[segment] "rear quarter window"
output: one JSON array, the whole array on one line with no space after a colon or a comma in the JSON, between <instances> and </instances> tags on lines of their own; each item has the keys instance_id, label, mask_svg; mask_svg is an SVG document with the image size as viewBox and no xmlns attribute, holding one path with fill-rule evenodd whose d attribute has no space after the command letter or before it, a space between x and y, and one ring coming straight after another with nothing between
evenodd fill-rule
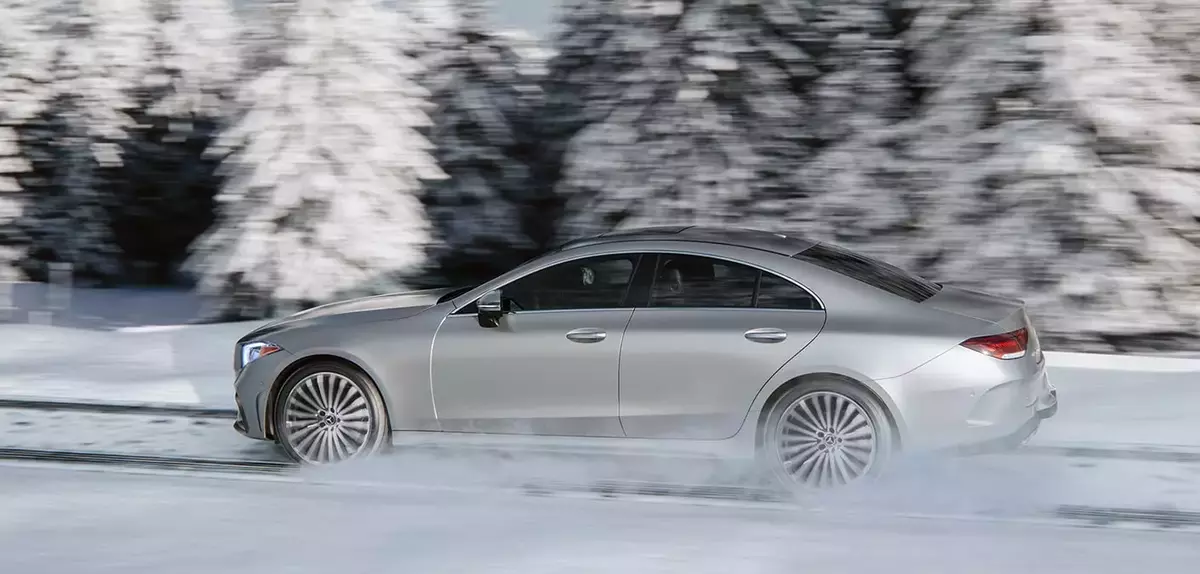
<instances>
[{"instance_id":1,"label":"rear quarter window","mask_svg":"<svg viewBox=\"0 0 1200 574\"><path fill-rule=\"evenodd\" d=\"M876 288L918 303L925 301L941 290L940 285L889 264L830 244L820 243L793 256L794 258L829 270L851 278Z\"/></svg>"}]
</instances>

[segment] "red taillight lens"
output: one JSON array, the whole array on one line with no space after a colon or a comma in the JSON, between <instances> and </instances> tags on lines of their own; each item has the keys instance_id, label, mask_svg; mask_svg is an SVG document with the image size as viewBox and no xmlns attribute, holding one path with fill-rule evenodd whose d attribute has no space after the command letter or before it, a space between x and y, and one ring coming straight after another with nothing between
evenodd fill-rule
<instances>
[{"instance_id":1,"label":"red taillight lens","mask_svg":"<svg viewBox=\"0 0 1200 574\"><path fill-rule=\"evenodd\" d=\"M1025 355L1029 337L1027 328L1022 328L1014 331L1002 334L977 337L964 341L961 345L967 348L995 358L1004 360L1021 358Z\"/></svg>"}]
</instances>

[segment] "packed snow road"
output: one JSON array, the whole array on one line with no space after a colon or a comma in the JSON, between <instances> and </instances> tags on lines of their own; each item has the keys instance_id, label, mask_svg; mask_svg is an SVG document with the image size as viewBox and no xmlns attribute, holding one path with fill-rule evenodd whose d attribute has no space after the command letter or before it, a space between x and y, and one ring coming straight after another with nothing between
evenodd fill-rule
<instances>
[{"instance_id":1,"label":"packed snow road","mask_svg":"<svg viewBox=\"0 0 1200 574\"><path fill-rule=\"evenodd\" d=\"M993 574L1191 572L1200 553L1200 535L1184 531L1086 528L1062 524L845 514L727 506L631 504L625 501L514 497L492 493L432 493L428 491L368 489L176 476L152 476L6 467L0 475L0 552L7 572L28 572L209 574L223 571L311 573L402 572L441 573L670 573L897 572Z\"/></svg>"},{"instance_id":2,"label":"packed snow road","mask_svg":"<svg viewBox=\"0 0 1200 574\"><path fill-rule=\"evenodd\" d=\"M1116 520L1131 524L1173 523L1188 528L1200 528L1200 516L1166 509L1200 510L1200 462L1023 454L927 458L901 461L887 476L859 487L792 500L758 482L741 469L702 459L549 455L495 451L401 449L390 455L342 468L296 468L282 461L282 456L266 444L252 443L253 450L238 451L229 444L237 438L226 421L191 417L0 409L0 422L11 428L0 441L0 477L16 465L88 466L162 473L210 472L250 474L249 479L291 484L330 485L385 492L394 490L465 493L504 492L563 498L619 498L694 504L723 503L805 511L937 515L1025 519L1054 518L1066 509L1082 519ZM1144 513L1133 518L1118 515L1121 508Z\"/></svg>"},{"instance_id":3,"label":"packed snow road","mask_svg":"<svg viewBox=\"0 0 1200 574\"><path fill-rule=\"evenodd\" d=\"M271 444L244 441L230 426L229 418L214 415L142 412L96 412L87 408L20 408L12 401L0 403L0 460L139 467L164 470L242 472L281 475L290 480L401 486L408 488L509 489L602 496L610 494L682 499L728 499L788 503L748 477L744 469L725 467L710 460L644 457L546 456L524 453L400 448L397 453L347 471L336 469L294 469ZM963 515L1050 516L1063 507L1151 509L1172 508L1200 511L1200 455L1180 459L1150 450L1136 457L1120 452L1046 452L1044 448L1009 454L968 457L928 457L905 461L884 479L857 489L801 502L806 508L834 504L851 509ZM1183 521L1200 523L1200 517Z\"/></svg>"}]
</instances>

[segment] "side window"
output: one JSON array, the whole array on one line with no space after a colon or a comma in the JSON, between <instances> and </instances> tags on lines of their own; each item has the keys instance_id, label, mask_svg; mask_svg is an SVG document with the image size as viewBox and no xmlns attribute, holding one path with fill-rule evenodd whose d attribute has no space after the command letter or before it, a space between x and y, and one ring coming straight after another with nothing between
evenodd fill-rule
<instances>
[{"instance_id":1,"label":"side window","mask_svg":"<svg viewBox=\"0 0 1200 574\"><path fill-rule=\"evenodd\" d=\"M623 303L634 273L638 255L617 255L596 257L562 263L526 276L503 287L502 292L505 298L512 301L512 310L517 311L620 308Z\"/></svg>"},{"instance_id":2,"label":"side window","mask_svg":"<svg viewBox=\"0 0 1200 574\"><path fill-rule=\"evenodd\" d=\"M757 269L731 262L690 255L663 254L659 258L659 265L656 270L649 303L649 307L690 308L712 308L717 307L748 308L753 306L755 290L759 273Z\"/></svg>"},{"instance_id":3,"label":"side window","mask_svg":"<svg viewBox=\"0 0 1200 574\"><path fill-rule=\"evenodd\" d=\"M803 289L780 277L769 273L763 273L760 279L756 307L771 309L816 310L821 309L813 296Z\"/></svg>"}]
</instances>

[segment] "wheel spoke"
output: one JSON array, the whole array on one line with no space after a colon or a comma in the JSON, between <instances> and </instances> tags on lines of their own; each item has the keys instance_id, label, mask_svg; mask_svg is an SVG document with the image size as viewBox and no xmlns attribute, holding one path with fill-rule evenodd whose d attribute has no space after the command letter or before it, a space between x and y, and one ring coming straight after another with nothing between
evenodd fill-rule
<instances>
[{"instance_id":1,"label":"wheel spoke","mask_svg":"<svg viewBox=\"0 0 1200 574\"><path fill-rule=\"evenodd\" d=\"M308 396L303 387L298 387L294 393L293 400L289 402L289 411L307 414L315 416L317 412L321 410L319 405Z\"/></svg>"},{"instance_id":2,"label":"wheel spoke","mask_svg":"<svg viewBox=\"0 0 1200 574\"><path fill-rule=\"evenodd\" d=\"M318 428L296 440L293 436L288 439L297 441L293 443L295 450L304 457L315 460L315 447L319 442L322 434L322 430Z\"/></svg>"},{"instance_id":3,"label":"wheel spoke","mask_svg":"<svg viewBox=\"0 0 1200 574\"><path fill-rule=\"evenodd\" d=\"M335 463L352 458L362 453L371 436L373 416L370 404L358 383L338 373L320 372L308 376L294 386L284 401L285 415L284 438L298 456L305 462L315 464Z\"/></svg>"},{"instance_id":4,"label":"wheel spoke","mask_svg":"<svg viewBox=\"0 0 1200 574\"><path fill-rule=\"evenodd\" d=\"M848 422L854 419L857 414L855 411L854 405L847 400L839 398L837 401L840 408L840 412L837 418L833 428L837 432L844 432Z\"/></svg>"},{"instance_id":5,"label":"wheel spoke","mask_svg":"<svg viewBox=\"0 0 1200 574\"><path fill-rule=\"evenodd\" d=\"M824 426L821 421L820 417L812 411L808 401L800 402L800 407L801 411L797 412L803 417L803 420L806 420L812 428L820 430Z\"/></svg>"},{"instance_id":6,"label":"wheel spoke","mask_svg":"<svg viewBox=\"0 0 1200 574\"><path fill-rule=\"evenodd\" d=\"M329 374L321 374L317 380L317 385L321 402L321 406L326 409L331 408L330 385Z\"/></svg>"},{"instance_id":7,"label":"wheel spoke","mask_svg":"<svg viewBox=\"0 0 1200 574\"><path fill-rule=\"evenodd\" d=\"M819 426L814 425L806 421L796 414L789 412L784 419L785 427L808 437L816 438L816 434L819 430Z\"/></svg>"},{"instance_id":8,"label":"wheel spoke","mask_svg":"<svg viewBox=\"0 0 1200 574\"><path fill-rule=\"evenodd\" d=\"M802 396L791 404L782 416L775 439L777 453L785 471L800 485L822 488L848 484L867 474L874 463L878 434L864 408L849 396L830 391L816 391Z\"/></svg>"}]
</instances>

